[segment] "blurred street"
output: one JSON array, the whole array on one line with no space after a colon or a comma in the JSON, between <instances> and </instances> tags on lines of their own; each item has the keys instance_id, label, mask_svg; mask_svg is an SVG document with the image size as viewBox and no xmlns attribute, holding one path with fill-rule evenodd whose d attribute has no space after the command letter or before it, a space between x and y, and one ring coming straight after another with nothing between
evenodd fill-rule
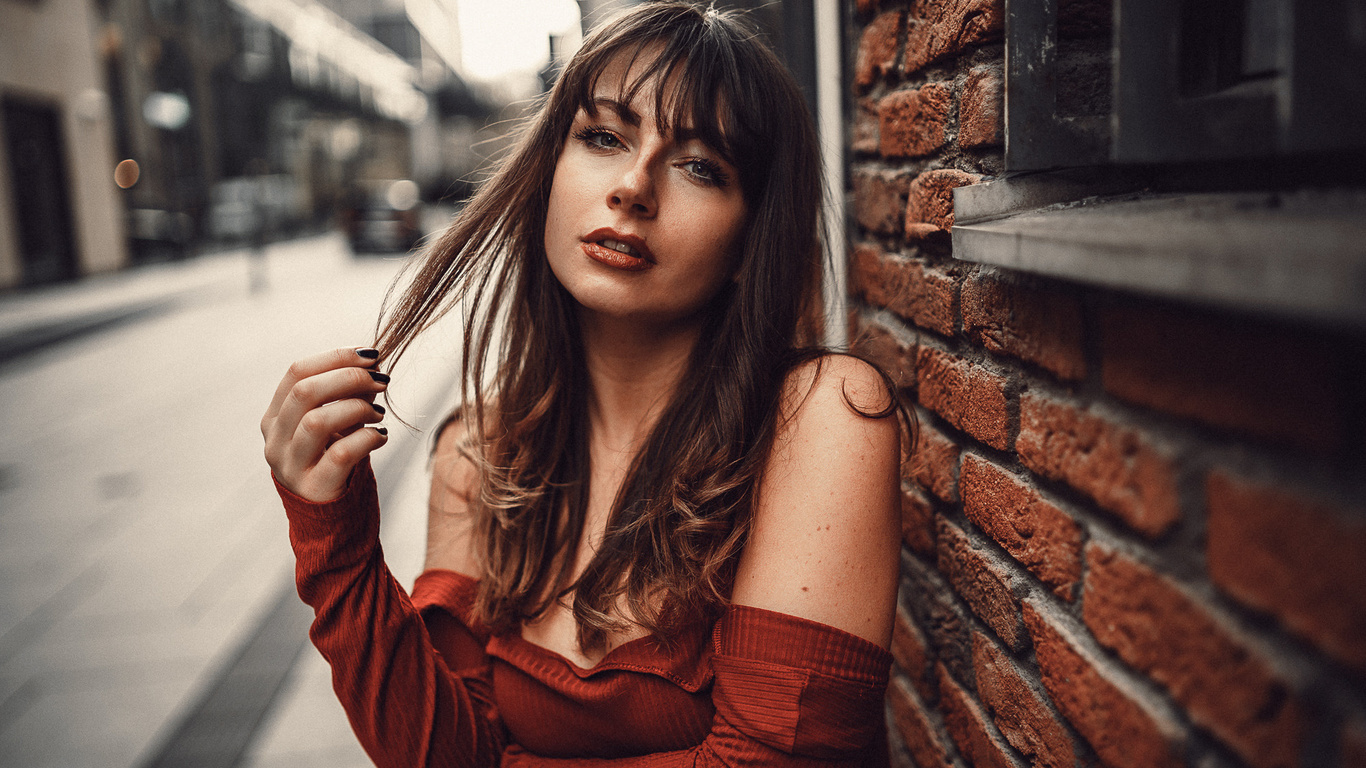
<instances>
[{"instance_id":1,"label":"blurred street","mask_svg":"<svg viewBox=\"0 0 1366 768\"><path fill-rule=\"evenodd\" d=\"M271 245L256 279L266 287L252 291L253 256L243 249L133 270L9 297L0 306L0 388L6 439L0 443L0 763L11 767L157 765L342 766L367 764L331 694L327 668L305 637L310 614L294 593L285 521L262 455L259 418L291 360L331 347L370 344L379 304L406 257L352 256L340 234L327 234ZM456 318L433 331L394 374L387 425L394 439L375 456L385 514L385 551L400 580L410 584L420 566L424 536L426 435L406 429L391 416L396 413L422 429L452 403Z\"/></svg>"}]
</instances>

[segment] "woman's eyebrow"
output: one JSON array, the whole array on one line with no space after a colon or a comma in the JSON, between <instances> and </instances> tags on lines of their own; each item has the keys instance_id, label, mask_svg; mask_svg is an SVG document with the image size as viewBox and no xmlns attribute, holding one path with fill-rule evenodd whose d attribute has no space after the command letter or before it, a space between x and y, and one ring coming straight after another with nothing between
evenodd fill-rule
<instances>
[{"instance_id":1,"label":"woman's eyebrow","mask_svg":"<svg viewBox=\"0 0 1366 768\"><path fill-rule=\"evenodd\" d=\"M639 127L641 120L641 115L628 104L617 99L600 96L594 98L589 106L591 115L595 116L602 110L608 110L614 113L624 122L634 127ZM701 139L701 132L691 126L675 126L672 132L673 140L680 143ZM716 149L724 156L727 162L732 162L723 150Z\"/></svg>"},{"instance_id":2,"label":"woman's eyebrow","mask_svg":"<svg viewBox=\"0 0 1366 768\"><path fill-rule=\"evenodd\" d=\"M640 122L640 115L627 104L615 99L603 97L596 97L591 101L592 112L595 116L600 110L605 109L612 111L624 122L634 127L639 126Z\"/></svg>"}]
</instances>

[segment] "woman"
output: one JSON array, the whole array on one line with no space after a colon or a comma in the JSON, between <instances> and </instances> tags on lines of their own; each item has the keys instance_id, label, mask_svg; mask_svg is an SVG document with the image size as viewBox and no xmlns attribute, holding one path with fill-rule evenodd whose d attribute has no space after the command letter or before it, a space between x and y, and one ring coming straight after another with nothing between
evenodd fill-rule
<instances>
[{"instance_id":1,"label":"woman","mask_svg":"<svg viewBox=\"0 0 1366 768\"><path fill-rule=\"evenodd\" d=\"M292 365L262 422L267 454L290 520L300 594L318 613L310 636L333 667L334 686L363 745L379 765L523 765L608 760L607 766L726 764L864 764L877 761L898 573L900 421L886 378L862 361L798 347L800 320L811 313L819 277L819 171L814 132L794 82L748 26L732 15L676 2L641 6L595 34L571 61L515 150L431 251L383 327L376 349L339 349ZM418 333L456 302L472 317L463 350L466 403L440 432L435 451L426 569L409 598L386 571L378 545L378 510L367 455L387 441L374 398L389 385L376 362L393 363Z\"/></svg>"}]
</instances>

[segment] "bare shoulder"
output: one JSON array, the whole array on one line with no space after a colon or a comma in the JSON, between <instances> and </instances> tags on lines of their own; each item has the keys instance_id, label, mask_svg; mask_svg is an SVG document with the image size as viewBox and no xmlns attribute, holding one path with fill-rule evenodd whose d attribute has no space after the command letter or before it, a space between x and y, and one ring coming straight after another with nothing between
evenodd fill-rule
<instances>
[{"instance_id":1,"label":"bare shoulder","mask_svg":"<svg viewBox=\"0 0 1366 768\"><path fill-rule=\"evenodd\" d=\"M800 366L791 373L784 389L781 418L757 493L750 536L739 565L733 597L735 602L778 611L825 623L885 646L889 641L899 566L899 471L900 425L892 409L892 396L878 370L854 357L831 355Z\"/></svg>"},{"instance_id":2,"label":"bare shoulder","mask_svg":"<svg viewBox=\"0 0 1366 768\"><path fill-rule=\"evenodd\" d=\"M477 493L478 471L470 453L472 446L467 421L453 415L438 431L431 457L433 504L453 513L462 511L451 505L465 505Z\"/></svg>"},{"instance_id":3,"label":"bare shoulder","mask_svg":"<svg viewBox=\"0 0 1366 768\"><path fill-rule=\"evenodd\" d=\"M875 431L887 431L887 426L875 426L884 420L877 417L891 415L892 397L887 382L880 372L867 362L849 355L830 354L803 363L790 372L784 384L782 412L784 431L792 432L807 421L842 420L849 418L851 425L869 421L865 426ZM890 419L891 427L895 429L895 419Z\"/></svg>"},{"instance_id":4,"label":"bare shoulder","mask_svg":"<svg viewBox=\"0 0 1366 768\"><path fill-rule=\"evenodd\" d=\"M473 528L472 502L478 495L479 472L471 456L471 442L467 421L453 414L439 429L432 455L432 474L428 510L427 568L443 568L478 577L477 561L472 548Z\"/></svg>"}]
</instances>

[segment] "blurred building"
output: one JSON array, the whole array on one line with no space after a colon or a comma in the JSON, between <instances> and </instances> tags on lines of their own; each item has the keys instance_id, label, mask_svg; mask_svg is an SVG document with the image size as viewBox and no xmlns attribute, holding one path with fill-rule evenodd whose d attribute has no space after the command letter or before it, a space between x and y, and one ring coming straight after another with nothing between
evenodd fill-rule
<instances>
[{"instance_id":1,"label":"blurred building","mask_svg":"<svg viewBox=\"0 0 1366 768\"><path fill-rule=\"evenodd\" d=\"M47 282L120 267L127 261L123 209L114 180L113 126L114 114L105 83L98 10L87 0L49 0L35 3L0 0L0 153L0 288Z\"/></svg>"},{"instance_id":2,"label":"blurred building","mask_svg":"<svg viewBox=\"0 0 1366 768\"><path fill-rule=\"evenodd\" d=\"M339 208L361 184L386 179L413 179L427 198L462 199L472 191L472 178L504 145L490 125L501 97L462 78L459 6L451 0L0 0L0 133L6 150L0 158L0 288L43 284L134 264L183 257L208 246L276 236L331 225ZM726 5L749 8L809 93L814 94L811 17L807 3L767 4L737 0ZM585 33L633 0L579 0ZM577 45L577 34L550 40L551 60L541 74L547 85Z\"/></svg>"},{"instance_id":3,"label":"blurred building","mask_svg":"<svg viewBox=\"0 0 1366 768\"><path fill-rule=\"evenodd\" d=\"M453 4L444 0L55 0L40 3L0 0L0 131L6 150L0 161L0 287L35 285L142 262L182 257L207 244L328 225L348 191L362 180L413 178L432 196L462 192L460 185L485 159L473 151L494 107L458 75L458 25Z\"/></svg>"}]
</instances>

